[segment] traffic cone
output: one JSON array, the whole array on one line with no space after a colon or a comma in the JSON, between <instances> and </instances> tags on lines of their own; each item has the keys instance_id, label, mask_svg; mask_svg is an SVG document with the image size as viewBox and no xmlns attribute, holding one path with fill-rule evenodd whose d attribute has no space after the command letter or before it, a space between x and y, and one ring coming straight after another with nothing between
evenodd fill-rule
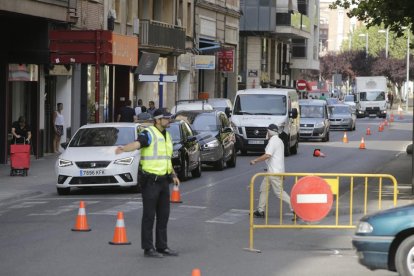
<instances>
[{"instance_id":1,"label":"traffic cone","mask_svg":"<svg viewBox=\"0 0 414 276\"><path fill-rule=\"evenodd\" d=\"M385 119L384 121L384 125L387 126L389 125L388 120Z\"/></svg>"},{"instance_id":2,"label":"traffic cone","mask_svg":"<svg viewBox=\"0 0 414 276\"><path fill-rule=\"evenodd\" d=\"M116 245L130 245L131 243L132 242L128 242L125 225L124 220L123 212L118 212L117 216L117 220L113 238L113 240L109 242L109 244Z\"/></svg>"},{"instance_id":3,"label":"traffic cone","mask_svg":"<svg viewBox=\"0 0 414 276\"><path fill-rule=\"evenodd\" d=\"M84 201L80 201L80 205L76 221L74 228L70 229L73 231L81 231L86 232L91 231L91 230L88 225L87 220Z\"/></svg>"},{"instance_id":4,"label":"traffic cone","mask_svg":"<svg viewBox=\"0 0 414 276\"><path fill-rule=\"evenodd\" d=\"M395 114L391 113L390 118L390 122L394 122L394 115Z\"/></svg>"},{"instance_id":5,"label":"traffic cone","mask_svg":"<svg viewBox=\"0 0 414 276\"><path fill-rule=\"evenodd\" d=\"M343 140L342 138L343 143L348 143L347 133L345 131L344 133Z\"/></svg>"},{"instance_id":6,"label":"traffic cone","mask_svg":"<svg viewBox=\"0 0 414 276\"><path fill-rule=\"evenodd\" d=\"M366 135L371 135L371 131L370 128L367 128L366 131Z\"/></svg>"},{"instance_id":7,"label":"traffic cone","mask_svg":"<svg viewBox=\"0 0 414 276\"><path fill-rule=\"evenodd\" d=\"M321 149L315 149L313 155L315 157L325 157L325 153L324 155L320 150Z\"/></svg>"},{"instance_id":8,"label":"traffic cone","mask_svg":"<svg viewBox=\"0 0 414 276\"><path fill-rule=\"evenodd\" d=\"M173 203L182 203L181 199L178 185L173 185L173 190L171 194L170 202Z\"/></svg>"},{"instance_id":9,"label":"traffic cone","mask_svg":"<svg viewBox=\"0 0 414 276\"><path fill-rule=\"evenodd\" d=\"M381 122L378 128L378 132L382 132L383 130L383 126Z\"/></svg>"},{"instance_id":10,"label":"traffic cone","mask_svg":"<svg viewBox=\"0 0 414 276\"><path fill-rule=\"evenodd\" d=\"M201 276L201 272L200 269L196 268L192 270L192 272L191 276Z\"/></svg>"},{"instance_id":11,"label":"traffic cone","mask_svg":"<svg viewBox=\"0 0 414 276\"><path fill-rule=\"evenodd\" d=\"M359 149L366 149L365 144L364 137L362 137L359 147Z\"/></svg>"}]
</instances>

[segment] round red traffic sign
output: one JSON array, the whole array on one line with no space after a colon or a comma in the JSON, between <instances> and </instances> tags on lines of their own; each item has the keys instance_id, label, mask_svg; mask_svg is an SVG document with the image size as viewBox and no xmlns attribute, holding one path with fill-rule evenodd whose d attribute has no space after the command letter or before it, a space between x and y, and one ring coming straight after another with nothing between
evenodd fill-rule
<instances>
[{"instance_id":1,"label":"round red traffic sign","mask_svg":"<svg viewBox=\"0 0 414 276\"><path fill-rule=\"evenodd\" d=\"M291 204L295 213L303 220L312 222L321 220L328 214L331 209L333 201L333 195L331 189L329 185L323 178L315 176L307 176L300 179L293 187L291 191Z\"/></svg>"},{"instance_id":2,"label":"round red traffic sign","mask_svg":"<svg viewBox=\"0 0 414 276\"><path fill-rule=\"evenodd\" d=\"M302 80L297 80L296 84L296 88L301 91L306 90L306 84L307 84L306 80L300 79Z\"/></svg>"}]
</instances>

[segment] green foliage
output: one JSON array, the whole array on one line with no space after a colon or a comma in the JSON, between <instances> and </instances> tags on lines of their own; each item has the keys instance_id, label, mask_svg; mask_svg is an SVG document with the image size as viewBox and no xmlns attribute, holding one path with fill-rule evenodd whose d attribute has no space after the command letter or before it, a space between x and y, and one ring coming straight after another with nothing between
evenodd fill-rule
<instances>
[{"instance_id":1,"label":"green foliage","mask_svg":"<svg viewBox=\"0 0 414 276\"><path fill-rule=\"evenodd\" d=\"M412 33L414 26L414 1L412 0L335 0L330 6L331 10L340 7L349 10L348 15L349 18L355 17L366 24L367 28L374 26L381 26L382 24L396 34L397 38L403 36L405 31L403 26L410 26Z\"/></svg>"},{"instance_id":2,"label":"green foliage","mask_svg":"<svg viewBox=\"0 0 414 276\"><path fill-rule=\"evenodd\" d=\"M369 55L376 57L385 55L386 41L386 31L383 27L379 26L374 26L368 29L364 26L360 26L362 27L357 28L349 35L348 40L343 41L341 47L342 51L352 50L354 51L358 50L365 51L366 49L366 37L361 35L368 35L368 49ZM388 36L388 53L389 57L400 59L406 57L407 49L407 31L405 32L405 36L399 38L395 32L389 31ZM412 41L413 36L410 34L410 40Z\"/></svg>"}]
</instances>

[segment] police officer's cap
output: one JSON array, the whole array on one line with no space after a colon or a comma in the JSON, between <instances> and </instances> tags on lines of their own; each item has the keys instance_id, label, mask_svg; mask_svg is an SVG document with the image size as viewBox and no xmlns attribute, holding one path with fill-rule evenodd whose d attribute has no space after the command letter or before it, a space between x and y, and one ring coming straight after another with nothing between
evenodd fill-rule
<instances>
[{"instance_id":1,"label":"police officer's cap","mask_svg":"<svg viewBox=\"0 0 414 276\"><path fill-rule=\"evenodd\" d=\"M160 109L155 110L153 116L154 119L159 119L163 118L170 119L172 116L172 114L167 111L167 110L163 108L158 108Z\"/></svg>"}]
</instances>

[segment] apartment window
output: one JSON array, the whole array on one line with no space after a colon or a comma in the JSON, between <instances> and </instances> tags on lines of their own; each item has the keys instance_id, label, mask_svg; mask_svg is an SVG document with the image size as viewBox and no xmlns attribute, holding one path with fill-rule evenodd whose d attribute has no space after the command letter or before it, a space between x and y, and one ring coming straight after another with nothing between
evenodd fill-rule
<instances>
[{"instance_id":1,"label":"apartment window","mask_svg":"<svg viewBox=\"0 0 414 276\"><path fill-rule=\"evenodd\" d=\"M297 0L298 4L298 10L301 14L308 15L308 0Z\"/></svg>"},{"instance_id":2,"label":"apartment window","mask_svg":"<svg viewBox=\"0 0 414 276\"><path fill-rule=\"evenodd\" d=\"M115 20L116 22L120 22L121 20L121 0L115 0L113 3L112 1L113 5L112 7L115 11L116 18Z\"/></svg>"},{"instance_id":3,"label":"apartment window","mask_svg":"<svg viewBox=\"0 0 414 276\"><path fill-rule=\"evenodd\" d=\"M306 52L307 48L307 40L305 39L292 39L292 57L295 58L306 58L307 56Z\"/></svg>"},{"instance_id":4,"label":"apartment window","mask_svg":"<svg viewBox=\"0 0 414 276\"><path fill-rule=\"evenodd\" d=\"M237 27L233 26L226 25L225 34L225 42L228 43L233 44L237 44L237 39L238 31Z\"/></svg>"}]
</instances>

